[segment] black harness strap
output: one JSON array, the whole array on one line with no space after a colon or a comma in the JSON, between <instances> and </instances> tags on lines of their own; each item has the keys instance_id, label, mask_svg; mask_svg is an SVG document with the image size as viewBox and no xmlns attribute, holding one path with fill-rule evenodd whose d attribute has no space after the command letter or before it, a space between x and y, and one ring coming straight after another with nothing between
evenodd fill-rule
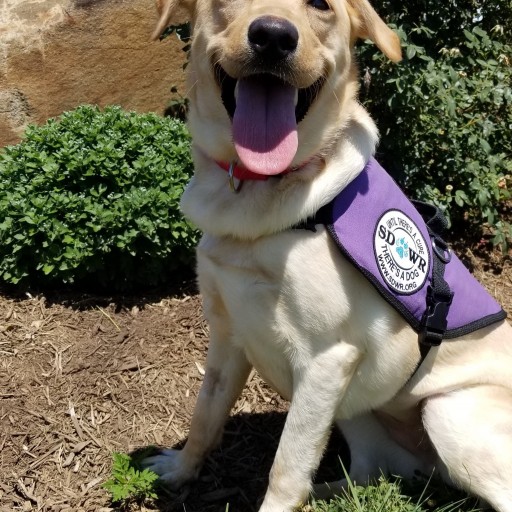
<instances>
[{"instance_id":1,"label":"black harness strap","mask_svg":"<svg viewBox=\"0 0 512 512\"><path fill-rule=\"evenodd\" d=\"M304 220L292 226L292 229L303 229L311 231L316 232L316 224L322 224L326 226L333 222L333 201L321 207L316 213Z\"/></svg>"},{"instance_id":2,"label":"black harness strap","mask_svg":"<svg viewBox=\"0 0 512 512\"><path fill-rule=\"evenodd\" d=\"M432 346L440 346L447 328L447 317L453 297L453 293L444 277L445 266L451 261L451 251L446 243L440 236L447 228L447 221L441 211L435 206L418 201L411 201L423 218L427 226L432 242L433 263L432 270L432 279L427 291L427 308L423 317L418 337L420 352L420 359L411 377L415 374L427 356Z\"/></svg>"}]
</instances>

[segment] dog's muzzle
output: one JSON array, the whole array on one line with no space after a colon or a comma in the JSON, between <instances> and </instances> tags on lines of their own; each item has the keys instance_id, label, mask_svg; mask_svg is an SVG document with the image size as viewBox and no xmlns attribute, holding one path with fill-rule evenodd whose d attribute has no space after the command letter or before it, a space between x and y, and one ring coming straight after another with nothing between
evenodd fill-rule
<instances>
[{"instance_id":1,"label":"dog's muzzle","mask_svg":"<svg viewBox=\"0 0 512 512\"><path fill-rule=\"evenodd\" d=\"M221 90L221 98L232 123L234 145L242 165L252 172L264 175L275 175L285 172L292 164L298 149L298 137L297 126L305 117L320 91L325 81L325 77L321 76L308 88L297 88L294 83L298 73L296 66L300 36L297 27L286 19L269 15L256 18L250 24L247 30L247 40L246 55L240 66L240 77L229 76L222 66L222 59L215 59L213 67L216 80Z\"/></svg>"}]
</instances>

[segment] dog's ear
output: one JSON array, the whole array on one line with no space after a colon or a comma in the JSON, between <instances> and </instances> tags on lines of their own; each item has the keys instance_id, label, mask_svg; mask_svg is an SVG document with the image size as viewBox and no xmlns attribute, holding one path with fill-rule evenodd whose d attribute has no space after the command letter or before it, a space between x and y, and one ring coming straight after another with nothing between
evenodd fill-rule
<instances>
[{"instance_id":1,"label":"dog's ear","mask_svg":"<svg viewBox=\"0 0 512 512\"><path fill-rule=\"evenodd\" d=\"M169 25L172 18L179 12L185 13L189 18L192 16L195 0L156 0L158 12L160 16L156 27L151 37L151 40L157 40Z\"/></svg>"},{"instance_id":2,"label":"dog's ear","mask_svg":"<svg viewBox=\"0 0 512 512\"><path fill-rule=\"evenodd\" d=\"M374 42L379 49L393 62L397 62L402 59L402 55L399 37L393 30L388 27L375 11L367 0L348 0L349 13L351 17L355 32L355 38L369 39Z\"/></svg>"}]
</instances>

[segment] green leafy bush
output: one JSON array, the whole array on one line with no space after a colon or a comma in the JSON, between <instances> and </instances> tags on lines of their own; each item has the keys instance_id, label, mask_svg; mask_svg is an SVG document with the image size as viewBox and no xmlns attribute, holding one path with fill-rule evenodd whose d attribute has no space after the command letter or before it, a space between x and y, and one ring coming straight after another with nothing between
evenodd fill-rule
<instances>
[{"instance_id":1,"label":"green leafy bush","mask_svg":"<svg viewBox=\"0 0 512 512\"><path fill-rule=\"evenodd\" d=\"M127 113L118 107L106 108L103 112L93 106L82 106L40 127L30 126L23 142L0 151L0 278L7 283L58 286L68 283L84 284L120 290L163 283L182 265L191 265L198 234L183 219L179 210L179 199L192 171L189 135L183 122L150 114Z\"/></svg>"},{"instance_id":2,"label":"green leafy bush","mask_svg":"<svg viewBox=\"0 0 512 512\"><path fill-rule=\"evenodd\" d=\"M443 208L455 228L463 230L473 226L479 236L482 223L491 229L494 243L505 245L511 234L509 219L504 215L510 200L512 164L512 45L507 33L512 27L512 4L504 0L489 2L478 0L432 0L426 9L424 0L413 0L406 4L391 0L373 1L381 13L388 14L387 20L397 26L402 39L404 61L397 66L387 62L368 45L361 45L360 56L364 78L362 92L366 104L379 125L382 137L378 157L412 196L435 203Z\"/></svg>"},{"instance_id":3,"label":"green leafy bush","mask_svg":"<svg viewBox=\"0 0 512 512\"><path fill-rule=\"evenodd\" d=\"M113 458L112 475L110 479L103 484L104 488L111 493L113 503L122 502L125 507L132 501L143 501L149 499L154 499L158 498L155 488L158 475L148 469L140 470L135 467L131 457L126 454L113 452Z\"/></svg>"}]
</instances>

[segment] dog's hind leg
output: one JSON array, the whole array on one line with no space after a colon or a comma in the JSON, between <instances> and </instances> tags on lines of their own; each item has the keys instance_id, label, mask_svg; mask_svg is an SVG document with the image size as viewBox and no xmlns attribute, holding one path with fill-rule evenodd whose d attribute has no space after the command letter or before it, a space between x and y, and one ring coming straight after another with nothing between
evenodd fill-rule
<instances>
[{"instance_id":1,"label":"dog's hind leg","mask_svg":"<svg viewBox=\"0 0 512 512\"><path fill-rule=\"evenodd\" d=\"M415 455L398 444L390 435L388 431L373 413L367 413L349 420L340 420L336 422L346 440L350 450L350 469L348 473L350 481L358 485L366 485L382 476L399 475L409 480L418 472L429 474L432 469L422 458ZM314 485L313 495L318 499L328 499L343 492L348 486L347 480L343 478L338 481Z\"/></svg>"},{"instance_id":2,"label":"dog's hind leg","mask_svg":"<svg viewBox=\"0 0 512 512\"><path fill-rule=\"evenodd\" d=\"M424 425L441 461L440 469L443 476L451 483L485 500L498 512L512 512L512 390L497 386L476 386L428 398L425 402L423 412Z\"/></svg>"},{"instance_id":3,"label":"dog's hind leg","mask_svg":"<svg viewBox=\"0 0 512 512\"><path fill-rule=\"evenodd\" d=\"M294 374L293 394L289 411L269 478L269 486L259 512L290 512L298 505L306 500L310 491L312 474L318 466L327 442L335 413L355 371L362 355L356 347L347 343L337 343L319 354L315 355L301 371Z\"/></svg>"},{"instance_id":4,"label":"dog's hind leg","mask_svg":"<svg viewBox=\"0 0 512 512\"><path fill-rule=\"evenodd\" d=\"M211 335L207 357L205 377L199 393L191 423L188 439L182 450L171 449L162 451L159 455L146 458L143 462L144 466L154 471L173 488L177 489L187 482L196 478L206 456L217 444L221 438L224 424L234 403L240 394L248 377L251 367L242 351L232 345L229 340L229 333L225 324L210 321Z\"/></svg>"}]
</instances>

